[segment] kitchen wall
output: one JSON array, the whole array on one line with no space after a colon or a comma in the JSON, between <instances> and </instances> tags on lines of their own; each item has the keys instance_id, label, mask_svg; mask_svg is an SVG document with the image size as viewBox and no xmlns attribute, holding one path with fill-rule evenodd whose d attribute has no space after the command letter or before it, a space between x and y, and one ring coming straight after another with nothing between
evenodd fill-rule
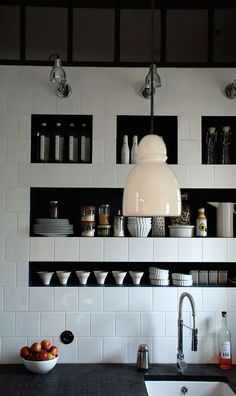
<instances>
[{"instance_id":1,"label":"kitchen wall","mask_svg":"<svg viewBox=\"0 0 236 396\"><path fill-rule=\"evenodd\" d=\"M234 267L236 260L235 239L215 238L200 239L148 238L101 239L97 238L29 238L30 187L123 187L131 166L115 165L116 115L148 115L150 102L139 96L138 91L147 73L147 68L66 68L67 76L73 90L72 97L65 99L57 98L49 81L50 67L30 67L0 66L0 278L0 363L20 363L18 354L20 346L47 337L60 347L60 362L135 362L138 343L149 343L152 362L172 363L176 361L177 319L178 296L186 289L181 288L141 287L43 287L28 287L28 261L109 261L113 270L112 261L185 262L231 262ZM178 142L179 164L172 166L181 186L187 188L236 188L236 166L224 165L207 166L201 164L201 115L235 116L236 101L226 99L222 93L224 86L235 79L235 69L170 69L159 69L162 85L155 97L155 115L178 115ZM93 165L78 165L30 164L31 114L93 114L94 135ZM194 296L197 309L197 321L200 339L198 352L190 352L190 333L186 330L185 354L187 362L216 363L216 331L219 327L221 310L227 310L233 339L234 359L236 364L236 288L187 288ZM58 337L64 329L73 331L76 340L70 345L62 345ZM189 305L184 303L184 318L187 324L191 324Z\"/></svg>"}]
</instances>

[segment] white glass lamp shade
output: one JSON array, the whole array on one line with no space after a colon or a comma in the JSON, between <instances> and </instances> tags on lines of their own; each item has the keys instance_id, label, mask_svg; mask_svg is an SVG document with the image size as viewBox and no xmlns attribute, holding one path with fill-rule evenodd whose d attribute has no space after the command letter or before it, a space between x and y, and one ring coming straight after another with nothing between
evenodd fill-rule
<instances>
[{"instance_id":1,"label":"white glass lamp shade","mask_svg":"<svg viewBox=\"0 0 236 396\"><path fill-rule=\"evenodd\" d=\"M61 59L56 57L55 62L53 69L51 70L50 77L50 81L53 83L59 83L66 80L66 74L63 68L62 67Z\"/></svg>"},{"instance_id":2,"label":"white glass lamp shade","mask_svg":"<svg viewBox=\"0 0 236 396\"><path fill-rule=\"evenodd\" d=\"M172 170L166 163L167 156L165 143L161 137L153 134L151 134L144 137L139 143L138 162L129 174L124 190L123 197L123 216L179 216L181 213L181 196L179 187L175 176Z\"/></svg>"}]
</instances>

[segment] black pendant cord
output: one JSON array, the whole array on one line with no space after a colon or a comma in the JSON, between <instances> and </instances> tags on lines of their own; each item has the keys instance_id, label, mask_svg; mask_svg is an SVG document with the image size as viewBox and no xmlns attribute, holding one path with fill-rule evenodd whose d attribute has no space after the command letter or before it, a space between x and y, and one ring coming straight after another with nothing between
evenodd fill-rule
<instances>
[{"instance_id":1,"label":"black pendant cord","mask_svg":"<svg viewBox=\"0 0 236 396\"><path fill-rule=\"evenodd\" d=\"M150 130L150 134L153 134L154 132L154 91L153 82L154 78L153 74L154 70L153 71L154 61L154 6L155 0L151 0L151 71L151 111Z\"/></svg>"}]
</instances>

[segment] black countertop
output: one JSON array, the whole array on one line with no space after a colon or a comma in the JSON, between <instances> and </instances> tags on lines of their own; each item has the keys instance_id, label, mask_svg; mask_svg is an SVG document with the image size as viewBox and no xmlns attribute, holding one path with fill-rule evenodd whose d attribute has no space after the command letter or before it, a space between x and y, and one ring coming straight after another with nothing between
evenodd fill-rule
<instances>
[{"instance_id":1,"label":"black countertop","mask_svg":"<svg viewBox=\"0 0 236 396\"><path fill-rule=\"evenodd\" d=\"M57 364L51 372L43 375L34 374L28 371L22 364L17 365L0 365L0 396L7 396L96 396L147 396L144 380L144 372L137 372L135 364ZM236 392L236 365L229 370L222 370L216 365L188 365L186 375L215 376L226 376L235 392ZM174 365L150 365L150 370L145 374L158 375L176 375L176 370Z\"/></svg>"}]
</instances>

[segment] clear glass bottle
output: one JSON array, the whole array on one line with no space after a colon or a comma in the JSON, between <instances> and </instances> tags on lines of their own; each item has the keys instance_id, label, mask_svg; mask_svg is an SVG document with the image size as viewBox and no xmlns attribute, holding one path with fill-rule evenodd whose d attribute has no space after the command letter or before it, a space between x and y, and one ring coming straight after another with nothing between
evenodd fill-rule
<instances>
[{"instance_id":1,"label":"clear glass bottle","mask_svg":"<svg viewBox=\"0 0 236 396\"><path fill-rule=\"evenodd\" d=\"M230 164L231 162L231 134L230 127L228 126L224 126L220 134L220 163L223 164Z\"/></svg>"},{"instance_id":2,"label":"clear glass bottle","mask_svg":"<svg viewBox=\"0 0 236 396\"><path fill-rule=\"evenodd\" d=\"M134 135L133 137L133 141L131 151L131 164L137 164L138 160L138 139L137 135Z\"/></svg>"},{"instance_id":3,"label":"clear glass bottle","mask_svg":"<svg viewBox=\"0 0 236 396\"><path fill-rule=\"evenodd\" d=\"M222 323L221 328L219 331L218 337L219 345L219 367L222 369L230 369L232 366L232 362L231 341L231 333L227 326L227 312L223 310L222 315Z\"/></svg>"},{"instance_id":4,"label":"clear glass bottle","mask_svg":"<svg viewBox=\"0 0 236 396\"><path fill-rule=\"evenodd\" d=\"M58 201L50 201L49 204L49 218L53 218L54 219L59 218L59 210Z\"/></svg>"},{"instance_id":5,"label":"clear glass bottle","mask_svg":"<svg viewBox=\"0 0 236 396\"><path fill-rule=\"evenodd\" d=\"M75 127L74 123L70 123L69 125L68 144L68 161L74 163L78 162L78 144L79 140L78 136L75 131Z\"/></svg>"},{"instance_id":6,"label":"clear glass bottle","mask_svg":"<svg viewBox=\"0 0 236 396\"><path fill-rule=\"evenodd\" d=\"M130 151L128 143L128 135L124 135L123 139L123 143L121 151L121 163L124 164L129 164L130 162Z\"/></svg>"},{"instance_id":7,"label":"clear glass bottle","mask_svg":"<svg viewBox=\"0 0 236 396\"><path fill-rule=\"evenodd\" d=\"M90 162L90 149L91 141L90 136L87 130L87 126L84 122L81 127L81 141L80 154L80 158L81 162L88 163Z\"/></svg>"},{"instance_id":8,"label":"clear glass bottle","mask_svg":"<svg viewBox=\"0 0 236 396\"><path fill-rule=\"evenodd\" d=\"M206 156L207 160L207 164L214 164L216 163L217 155L217 132L215 127L209 127L206 136L206 141L207 151Z\"/></svg>"},{"instance_id":9,"label":"clear glass bottle","mask_svg":"<svg viewBox=\"0 0 236 396\"><path fill-rule=\"evenodd\" d=\"M47 129L47 125L44 121L41 125L40 131L37 134L37 160L40 162L49 162L50 160L50 136Z\"/></svg>"},{"instance_id":10,"label":"clear glass bottle","mask_svg":"<svg viewBox=\"0 0 236 396\"><path fill-rule=\"evenodd\" d=\"M196 221L196 236L201 237L206 237L207 235L207 219L205 213L205 208L199 208L198 211L198 215Z\"/></svg>"},{"instance_id":11,"label":"clear glass bottle","mask_svg":"<svg viewBox=\"0 0 236 396\"><path fill-rule=\"evenodd\" d=\"M56 123L56 128L54 138L54 161L57 162L63 162L64 158L64 135L61 128L61 123L57 122L59 123Z\"/></svg>"}]
</instances>

